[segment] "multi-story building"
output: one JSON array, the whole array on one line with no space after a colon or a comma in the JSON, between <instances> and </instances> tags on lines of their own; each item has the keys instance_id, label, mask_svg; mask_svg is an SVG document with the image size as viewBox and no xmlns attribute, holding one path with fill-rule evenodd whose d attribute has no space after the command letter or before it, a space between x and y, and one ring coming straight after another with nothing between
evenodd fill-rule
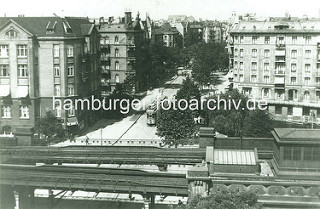
<instances>
[{"instance_id":1,"label":"multi-story building","mask_svg":"<svg viewBox=\"0 0 320 209\"><path fill-rule=\"evenodd\" d=\"M140 58L137 55L140 50L145 47L146 41L146 37L147 31L143 27L143 26L138 13L135 21L132 21L131 12L125 12L125 17L115 20L111 17L106 23L103 18L100 18L99 23L96 27L101 37L100 41L101 53L101 69L102 77L101 81L102 91L102 96L107 96L114 90L117 83L123 83L126 78L129 74L135 75L137 70L135 66L136 60Z\"/></svg>"},{"instance_id":2,"label":"multi-story building","mask_svg":"<svg viewBox=\"0 0 320 209\"><path fill-rule=\"evenodd\" d=\"M163 43L164 46L169 47L181 47L182 45L182 37L178 30L174 27L172 27L169 23L165 23L161 28L158 28L154 30L153 42Z\"/></svg>"},{"instance_id":3,"label":"multi-story building","mask_svg":"<svg viewBox=\"0 0 320 209\"><path fill-rule=\"evenodd\" d=\"M33 133L33 128L37 120L45 115L47 111L54 111L57 118L61 119L64 128L85 127L91 119L93 119L92 113L79 110L76 111L74 107L69 110L63 110L62 104L56 103L54 108L53 101L53 97L62 101L66 99L70 99L91 97L92 94L99 95L99 60L96 56L99 50L98 46L98 34L94 27L87 18L35 17L0 17L0 96L1 104L0 125L2 129L10 130L17 136L23 139L30 140Z\"/></svg>"},{"instance_id":4,"label":"multi-story building","mask_svg":"<svg viewBox=\"0 0 320 209\"><path fill-rule=\"evenodd\" d=\"M207 43L212 42L217 43L221 43L225 41L225 37L224 36L225 30L222 23L213 21L207 21L204 23L203 30L203 40Z\"/></svg>"},{"instance_id":5,"label":"multi-story building","mask_svg":"<svg viewBox=\"0 0 320 209\"><path fill-rule=\"evenodd\" d=\"M230 32L231 38L231 48L230 59L234 74L234 86L241 90L246 94L257 99L265 99L268 103L268 109L275 119L293 120L297 121L308 122L308 120L320 121L320 19L301 19L288 17L286 18L270 18L263 21L253 20L241 21L235 25Z\"/></svg>"}]
</instances>

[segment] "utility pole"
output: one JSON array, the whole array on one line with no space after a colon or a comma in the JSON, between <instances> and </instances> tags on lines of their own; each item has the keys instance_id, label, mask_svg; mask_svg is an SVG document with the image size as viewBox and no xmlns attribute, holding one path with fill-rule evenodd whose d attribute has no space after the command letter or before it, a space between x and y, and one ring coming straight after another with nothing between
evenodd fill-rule
<instances>
[{"instance_id":1,"label":"utility pole","mask_svg":"<svg viewBox=\"0 0 320 209\"><path fill-rule=\"evenodd\" d=\"M102 128L100 128L100 135L101 145L101 147L103 143L102 142Z\"/></svg>"}]
</instances>

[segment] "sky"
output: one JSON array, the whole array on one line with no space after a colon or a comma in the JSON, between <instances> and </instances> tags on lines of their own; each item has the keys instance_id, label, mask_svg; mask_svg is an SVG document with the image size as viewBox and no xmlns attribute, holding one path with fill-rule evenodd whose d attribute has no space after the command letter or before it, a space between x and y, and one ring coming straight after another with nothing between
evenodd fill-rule
<instances>
[{"instance_id":1,"label":"sky","mask_svg":"<svg viewBox=\"0 0 320 209\"><path fill-rule=\"evenodd\" d=\"M144 19L147 12L152 19L167 19L168 15L177 15L184 14L189 16L191 15L198 19L198 18L214 20L227 20L231 15L232 11L236 11L237 14L254 13L259 17L282 16L287 12L292 16L301 17L306 14L310 17L320 17L320 0L243 0L52 0L48 1L42 0L2 0L0 8L0 16L16 16L20 14L27 16L52 16L54 13L60 16L85 16L97 18L102 16L107 17L112 16L116 17L123 16L124 11L131 11L134 18L139 10L140 16Z\"/></svg>"}]
</instances>

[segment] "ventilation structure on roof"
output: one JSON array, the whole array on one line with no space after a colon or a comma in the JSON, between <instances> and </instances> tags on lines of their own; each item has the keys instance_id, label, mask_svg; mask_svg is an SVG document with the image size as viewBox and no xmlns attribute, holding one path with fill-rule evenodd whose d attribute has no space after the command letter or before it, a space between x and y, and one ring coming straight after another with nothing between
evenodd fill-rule
<instances>
[{"instance_id":1,"label":"ventilation structure on roof","mask_svg":"<svg viewBox=\"0 0 320 209\"><path fill-rule=\"evenodd\" d=\"M63 22L63 24L65 32L69 34L70 33L72 33L72 31L71 27L68 22Z\"/></svg>"},{"instance_id":2,"label":"ventilation structure on roof","mask_svg":"<svg viewBox=\"0 0 320 209\"><path fill-rule=\"evenodd\" d=\"M55 27L57 23L57 21L53 22L51 22L49 21L46 28L46 33L49 34L53 34L55 31Z\"/></svg>"}]
</instances>

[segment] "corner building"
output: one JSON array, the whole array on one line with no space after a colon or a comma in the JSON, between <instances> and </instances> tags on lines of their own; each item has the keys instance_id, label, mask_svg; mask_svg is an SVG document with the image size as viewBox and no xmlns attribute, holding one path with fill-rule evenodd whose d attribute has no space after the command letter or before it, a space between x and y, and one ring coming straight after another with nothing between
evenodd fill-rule
<instances>
[{"instance_id":1,"label":"corner building","mask_svg":"<svg viewBox=\"0 0 320 209\"><path fill-rule=\"evenodd\" d=\"M231 39L230 48L230 58L231 68L234 74L234 86L252 98L262 99L268 102L268 111L278 120L283 120L301 122L307 123L311 121L320 123L320 19L301 19L288 17L286 18L270 18L263 21L253 20L241 21L233 26L230 32Z\"/></svg>"},{"instance_id":2,"label":"corner building","mask_svg":"<svg viewBox=\"0 0 320 209\"><path fill-rule=\"evenodd\" d=\"M68 17L64 18L58 17L0 17L0 107L1 111L0 118L0 126L2 130L6 129L22 139L18 141L29 145L34 132L33 128L38 118L44 117L47 111L53 111L56 117L60 119L63 126L71 131L84 128L94 119L93 113L88 111L75 110L74 106L71 110L64 110L57 102L55 107L53 107L53 95L62 102L66 99L87 98L93 95L99 96L99 75L100 77L99 66L100 61L98 56L99 50L99 36L93 24L91 24L87 18Z\"/></svg>"}]
</instances>

